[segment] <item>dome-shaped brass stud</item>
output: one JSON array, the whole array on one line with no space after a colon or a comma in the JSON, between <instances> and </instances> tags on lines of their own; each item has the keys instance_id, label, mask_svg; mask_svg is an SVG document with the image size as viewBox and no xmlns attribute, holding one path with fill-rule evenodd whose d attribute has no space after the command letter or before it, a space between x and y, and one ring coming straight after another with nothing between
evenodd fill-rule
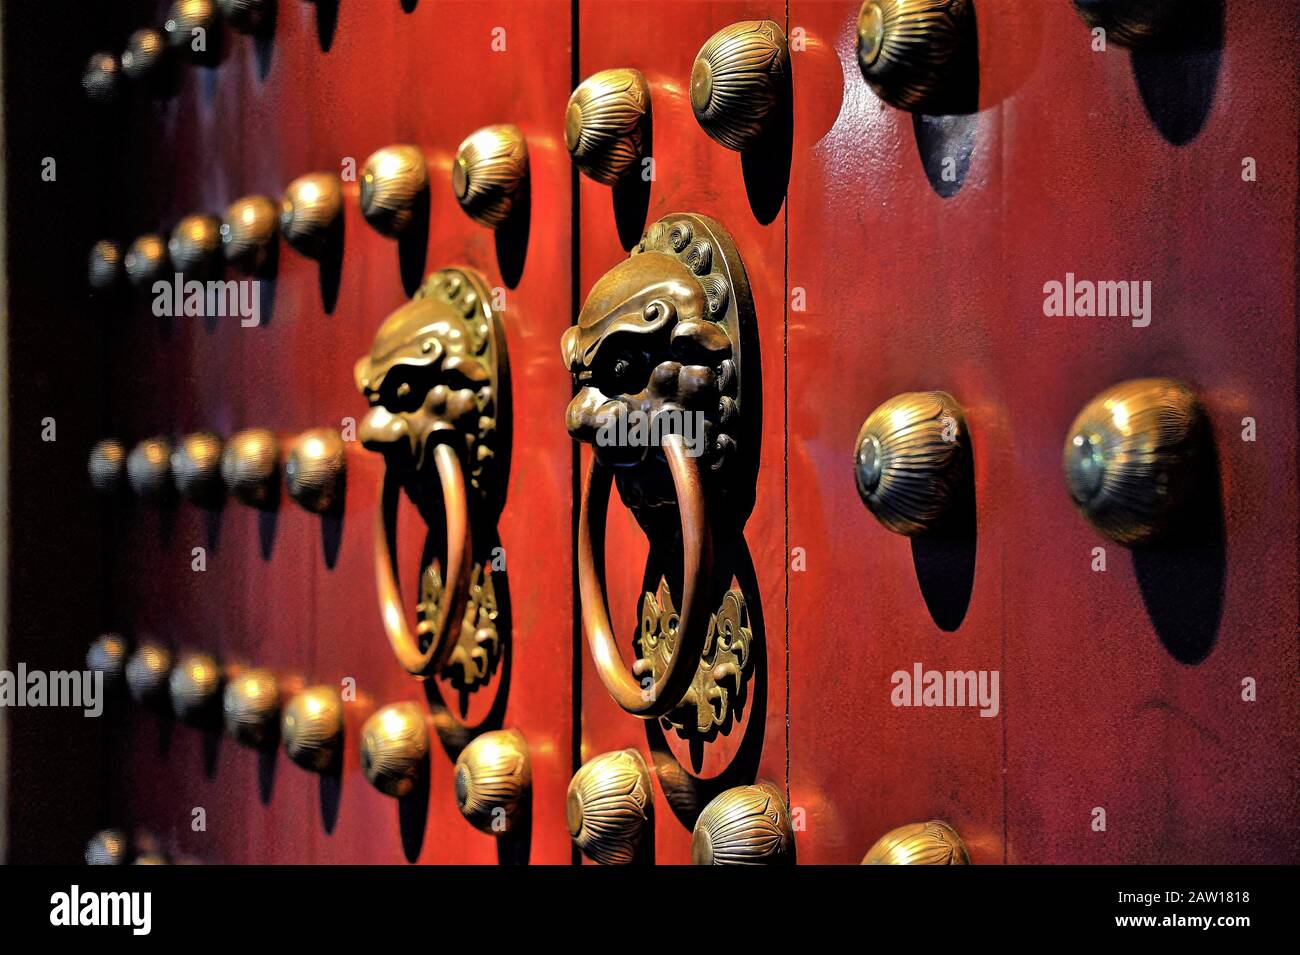
<instances>
[{"instance_id":1,"label":"dome-shaped brass stud","mask_svg":"<svg viewBox=\"0 0 1300 955\"><path fill-rule=\"evenodd\" d=\"M188 652L177 659L169 675L169 689L173 713L180 720L197 725L206 725L212 722L216 715L223 683L223 673L217 661L211 655L201 652Z\"/></svg>"},{"instance_id":2,"label":"dome-shaped brass stud","mask_svg":"<svg viewBox=\"0 0 1300 955\"><path fill-rule=\"evenodd\" d=\"M428 755L429 741L424 712L416 704L398 703L383 707L368 718L361 730L361 765L366 778L380 791L395 798L405 796L413 790L425 770Z\"/></svg>"},{"instance_id":3,"label":"dome-shaped brass stud","mask_svg":"<svg viewBox=\"0 0 1300 955\"><path fill-rule=\"evenodd\" d=\"M83 90L91 101L104 103L111 102L117 99L121 91L122 83L122 75L121 66L117 58L108 52L98 52L90 57L83 72L82 81Z\"/></svg>"},{"instance_id":4,"label":"dome-shaped brass stud","mask_svg":"<svg viewBox=\"0 0 1300 955\"><path fill-rule=\"evenodd\" d=\"M260 667L241 671L226 684L223 697L223 718L226 731L232 738L245 745L259 749L272 748L276 742L279 729L280 695L278 680L272 671Z\"/></svg>"},{"instance_id":5,"label":"dome-shaped brass stud","mask_svg":"<svg viewBox=\"0 0 1300 955\"><path fill-rule=\"evenodd\" d=\"M188 279L204 280L218 275L221 270L222 255L221 222L214 216L203 214L194 214L185 217L176 225L168 242L168 252L174 268Z\"/></svg>"},{"instance_id":6,"label":"dome-shaped brass stud","mask_svg":"<svg viewBox=\"0 0 1300 955\"><path fill-rule=\"evenodd\" d=\"M567 822L572 839L585 855L600 864L631 864L647 830L653 807L653 795L648 767L635 748L602 754L585 763L572 778L567 791Z\"/></svg>"},{"instance_id":7,"label":"dome-shaped brass stud","mask_svg":"<svg viewBox=\"0 0 1300 955\"><path fill-rule=\"evenodd\" d=\"M126 865L130 857L130 840L126 833L119 829L106 829L97 833L87 842L84 852L84 858L87 865Z\"/></svg>"},{"instance_id":8,"label":"dome-shaped brass stud","mask_svg":"<svg viewBox=\"0 0 1300 955\"><path fill-rule=\"evenodd\" d=\"M221 475L222 439L214 433L205 431L187 435L182 438L172 453L170 463L174 484L182 498L198 505L210 507L219 504L225 493Z\"/></svg>"},{"instance_id":9,"label":"dome-shaped brass stud","mask_svg":"<svg viewBox=\"0 0 1300 955\"><path fill-rule=\"evenodd\" d=\"M601 71L589 76L575 89L568 102L565 119L565 143L575 165L592 180L612 186L633 170L643 155L645 126L650 107L649 91L643 75L636 69L619 68Z\"/></svg>"},{"instance_id":10,"label":"dome-shaped brass stud","mask_svg":"<svg viewBox=\"0 0 1300 955\"><path fill-rule=\"evenodd\" d=\"M146 27L134 31L128 39L126 48L120 58L123 71L133 80L142 80L151 76L162 64L166 50L166 39L160 31Z\"/></svg>"},{"instance_id":11,"label":"dome-shaped brass stud","mask_svg":"<svg viewBox=\"0 0 1300 955\"><path fill-rule=\"evenodd\" d=\"M161 236L151 233L138 236L128 248L124 260L125 272L132 285L138 288L148 288L161 277L168 265L167 245Z\"/></svg>"},{"instance_id":12,"label":"dome-shaped brass stud","mask_svg":"<svg viewBox=\"0 0 1300 955\"><path fill-rule=\"evenodd\" d=\"M101 440L93 447L88 459L87 468L92 488L98 493L106 495L115 493L121 488L125 470L126 452L119 442L111 440Z\"/></svg>"},{"instance_id":13,"label":"dome-shaped brass stud","mask_svg":"<svg viewBox=\"0 0 1300 955\"><path fill-rule=\"evenodd\" d=\"M295 695L283 709L280 729L283 748L286 754L294 763L307 770L320 773L334 772L339 764L344 731L343 703L337 689L331 686L323 685L310 687Z\"/></svg>"},{"instance_id":14,"label":"dome-shaped brass stud","mask_svg":"<svg viewBox=\"0 0 1300 955\"><path fill-rule=\"evenodd\" d=\"M419 202L426 201L428 186L428 172L423 151L416 145L393 145L378 150L367 159L362 170L360 189L360 206L365 220L381 234L395 238L405 232L415 220Z\"/></svg>"},{"instance_id":15,"label":"dome-shaped brass stud","mask_svg":"<svg viewBox=\"0 0 1300 955\"><path fill-rule=\"evenodd\" d=\"M264 196L255 195L238 199L226 209L220 228L220 233L225 260L244 272L251 274L262 272L274 259L280 208L273 200Z\"/></svg>"},{"instance_id":16,"label":"dome-shaped brass stud","mask_svg":"<svg viewBox=\"0 0 1300 955\"><path fill-rule=\"evenodd\" d=\"M161 702L166 696L172 660L171 652L159 644L147 642L138 647L128 658L125 669L126 683L131 696L136 702L143 703Z\"/></svg>"},{"instance_id":17,"label":"dome-shaped brass stud","mask_svg":"<svg viewBox=\"0 0 1300 955\"><path fill-rule=\"evenodd\" d=\"M279 463L279 447L275 434L267 429L252 428L239 431L230 437L222 451L221 476L231 495L244 504L263 509L273 509L277 502Z\"/></svg>"},{"instance_id":18,"label":"dome-shaped brass stud","mask_svg":"<svg viewBox=\"0 0 1300 955\"><path fill-rule=\"evenodd\" d=\"M342 189L338 176L328 173L311 173L293 180L284 191L280 211L280 229L287 243L301 254L316 259L322 258L333 242L337 241L342 221Z\"/></svg>"},{"instance_id":19,"label":"dome-shaped brass stud","mask_svg":"<svg viewBox=\"0 0 1300 955\"><path fill-rule=\"evenodd\" d=\"M1077 507L1098 530L1117 543L1132 546L1154 541L1171 530L1181 508L1194 495L1197 472L1203 454L1207 426L1204 411L1192 390L1180 381L1166 378L1127 380L1100 393L1077 416L1066 439L1063 460L1068 490Z\"/></svg>"},{"instance_id":20,"label":"dome-shaped brass stud","mask_svg":"<svg viewBox=\"0 0 1300 955\"><path fill-rule=\"evenodd\" d=\"M529 172L529 162L526 142L518 127L503 124L484 127L471 134L460 144L452 170L452 185L455 196L462 209L478 223L495 229L509 217L526 184Z\"/></svg>"},{"instance_id":21,"label":"dome-shaped brass stud","mask_svg":"<svg viewBox=\"0 0 1300 955\"><path fill-rule=\"evenodd\" d=\"M861 6L857 22L857 60L864 78L882 100L900 109L919 111L939 94L961 47L968 0L867 0Z\"/></svg>"},{"instance_id":22,"label":"dome-shaped brass stud","mask_svg":"<svg viewBox=\"0 0 1300 955\"><path fill-rule=\"evenodd\" d=\"M104 633L92 642L87 652L86 665L89 670L103 673L105 683L111 685L123 677L128 654L127 641L118 633Z\"/></svg>"},{"instance_id":23,"label":"dome-shaped brass stud","mask_svg":"<svg viewBox=\"0 0 1300 955\"><path fill-rule=\"evenodd\" d=\"M781 864L793 862L794 837L789 812L781 793L771 782L761 781L755 785L742 786L724 791L709 803L696 821L692 841L692 860L696 865Z\"/></svg>"},{"instance_id":24,"label":"dome-shaped brass stud","mask_svg":"<svg viewBox=\"0 0 1300 955\"><path fill-rule=\"evenodd\" d=\"M936 531L961 501L970 465L970 447L965 418L959 404L946 392L903 393L886 401L870 414L858 433L855 455L855 474L858 491L865 504L885 527L899 534L914 536Z\"/></svg>"},{"instance_id":25,"label":"dome-shaped brass stud","mask_svg":"<svg viewBox=\"0 0 1300 955\"><path fill-rule=\"evenodd\" d=\"M474 739L461 753L456 762L455 773L455 794L460 811L471 824L482 831L498 835L509 830L515 821L519 809L531 791L531 772L526 741L522 733L513 729L487 732Z\"/></svg>"},{"instance_id":26,"label":"dome-shaped brass stud","mask_svg":"<svg viewBox=\"0 0 1300 955\"><path fill-rule=\"evenodd\" d=\"M262 34L268 31L273 22L272 16L274 0L218 0L221 13L234 29L246 34Z\"/></svg>"},{"instance_id":27,"label":"dome-shaped brass stud","mask_svg":"<svg viewBox=\"0 0 1300 955\"><path fill-rule=\"evenodd\" d=\"M216 34L219 24L219 14L214 0L174 0L169 9L162 28L170 47L183 52L191 59L202 60L215 49L218 38ZM201 35L202 43L198 43Z\"/></svg>"},{"instance_id":28,"label":"dome-shaped brass stud","mask_svg":"<svg viewBox=\"0 0 1300 955\"><path fill-rule=\"evenodd\" d=\"M786 36L781 27L771 20L737 22L715 33L700 50L695 59L690 80L690 98L697 121L708 135L722 146L738 151L745 151L760 140L777 107L790 96L790 60Z\"/></svg>"},{"instance_id":29,"label":"dome-shaped brass stud","mask_svg":"<svg viewBox=\"0 0 1300 955\"><path fill-rule=\"evenodd\" d=\"M1139 49L1158 44L1169 29L1177 26L1180 16L1195 15L1195 11L1187 11L1188 4L1180 0L1073 0L1076 10L1091 29L1105 29L1108 41L1124 47Z\"/></svg>"},{"instance_id":30,"label":"dome-shaped brass stud","mask_svg":"<svg viewBox=\"0 0 1300 955\"><path fill-rule=\"evenodd\" d=\"M122 253L117 243L109 240L100 240L93 245L89 255L87 273L88 282L92 289L103 291L113 288L123 276Z\"/></svg>"},{"instance_id":31,"label":"dome-shaped brass stud","mask_svg":"<svg viewBox=\"0 0 1300 955\"><path fill-rule=\"evenodd\" d=\"M164 854L157 852L142 852L132 860L131 865L171 865L170 861Z\"/></svg>"},{"instance_id":32,"label":"dome-shaped brass stud","mask_svg":"<svg viewBox=\"0 0 1300 955\"><path fill-rule=\"evenodd\" d=\"M313 428L301 433L290 444L285 467L285 483L289 496L306 510L315 513L324 513L332 510L342 503L343 484L346 472L345 446L338 431L331 428Z\"/></svg>"},{"instance_id":33,"label":"dome-shaped brass stud","mask_svg":"<svg viewBox=\"0 0 1300 955\"><path fill-rule=\"evenodd\" d=\"M143 440L136 444L127 457L126 468L128 480L134 493L143 501L156 502L169 498L172 487L170 464L171 446L166 439L156 437Z\"/></svg>"},{"instance_id":34,"label":"dome-shaped brass stud","mask_svg":"<svg viewBox=\"0 0 1300 955\"><path fill-rule=\"evenodd\" d=\"M966 845L953 828L946 823L938 820L913 824L896 828L880 838L869 850L862 861L864 865L880 864L887 865L969 865L970 861Z\"/></svg>"}]
</instances>

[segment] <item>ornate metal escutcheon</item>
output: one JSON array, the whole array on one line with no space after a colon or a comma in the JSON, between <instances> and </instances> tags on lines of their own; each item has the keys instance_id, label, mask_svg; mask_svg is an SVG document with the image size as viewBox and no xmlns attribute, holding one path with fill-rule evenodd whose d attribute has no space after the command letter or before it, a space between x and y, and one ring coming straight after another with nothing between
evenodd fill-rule
<instances>
[{"instance_id":1,"label":"ornate metal escutcheon","mask_svg":"<svg viewBox=\"0 0 1300 955\"><path fill-rule=\"evenodd\" d=\"M928 822L905 825L890 831L880 838L868 851L862 861L863 865L969 865L970 861L966 845L954 829L943 821L933 820Z\"/></svg>"},{"instance_id":2,"label":"ornate metal escutcheon","mask_svg":"<svg viewBox=\"0 0 1300 955\"><path fill-rule=\"evenodd\" d=\"M386 473L375 530L374 556L381 614L391 647L404 669L416 676L442 675L470 689L488 680L495 668L500 652L491 553L475 552L473 529L491 530L503 504L509 461L508 364L502 325L483 275L466 268L447 268L431 275L414 298L389 316L377 332L370 354L357 362L354 380L372 407L359 428L363 446L384 456ZM413 634L407 622L395 565L397 507L403 490L429 526L445 531L445 551L422 567L417 629Z\"/></svg>"},{"instance_id":3,"label":"ornate metal escutcheon","mask_svg":"<svg viewBox=\"0 0 1300 955\"><path fill-rule=\"evenodd\" d=\"M612 698L628 712L645 719L664 717L682 732L704 732L726 721L740 690L750 641L742 597L715 586L714 533L736 534L753 494L753 476L748 470L757 440L744 416L742 341L753 332L754 313L747 278L731 237L716 221L691 213L670 215L651 226L631 256L605 274L592 288L576 324L562 335L562 354L579 390L566 411L570 436L593 445L593 462L582 496L578 546L580 595L584 628L598 672ZM616 480L621 499L633 512L665 567L681 563L681 579L645 595L637 661L630 672L621 663L604 588L604 531L610 488Z\"/></svg>"}]
</instances>

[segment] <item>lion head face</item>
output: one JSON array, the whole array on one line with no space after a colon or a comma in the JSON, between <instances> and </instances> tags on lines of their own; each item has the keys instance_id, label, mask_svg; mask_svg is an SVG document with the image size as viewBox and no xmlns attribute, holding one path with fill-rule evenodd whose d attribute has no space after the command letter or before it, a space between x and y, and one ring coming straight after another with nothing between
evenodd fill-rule
<instances>
[{"instance_id":1,"label":"lion head face","mask_svg":"<svg viewBox=\"0 0 1300 955\"><path fill-rule=\"evenodd\" d=\"M730 283L718 239L707 232L706 220L674 215L653 225L632 255L605 274L592 288L575 325L566 330L561 341L562 355L579 389L566 410L566 425L572 438L591 444L600 462L615 468L625 501L630 505L661 503L671 492L659 439L670 432L684 435L689 452L699 456L703 472L717 474L737 448L739 378L733 333L735 310Z\"/></svg>"},{"instance_id":2,"label":"lion head face","mask_svg":"<svg viewBox=\"0 0 1300 955\"><path fill-rule=\"evenodd\" d=\"M481 278L458 269L445 269L431 276L415 297L392 313L378 329L370 353L355 365L355 382L371 406L358 431L365 448L384 454L387 467L398 470L408 488L431 483L431 449L438 443L453 443L466 465L471 486L483 492L485 475L494 455L496 361L490 295Z\"/></svg>"}]
</instances>

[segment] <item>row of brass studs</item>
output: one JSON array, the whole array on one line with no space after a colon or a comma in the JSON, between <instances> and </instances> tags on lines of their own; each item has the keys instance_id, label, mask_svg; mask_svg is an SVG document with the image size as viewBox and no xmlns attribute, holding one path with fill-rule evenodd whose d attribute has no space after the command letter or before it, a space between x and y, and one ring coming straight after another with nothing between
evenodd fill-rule
<instances>
[{"instance_id":1,"label":"row of brass studs","mask_svg":"<svg viewBox=\"0 0 1300 955\"><path fill-rule=\"evenodd\" d=\"M128 454L120 443L107 439L96 444L89 455L88 471L93 488L104 496L119 493L126 484L143 502L164 503L175 494L198 506L210 509L220 507L227 494L252 508L276 509L281 468L279 442L274 432L256 427L236 432L227 441L210 431L187 434L173 444L167 437L153 437L138 442ZM311 428L290 440L283 470L285 487L292 499L310 513L333 513L342 506L346 475L346 448L338 431L330 428Z\"/></svg>"}]
</instances>

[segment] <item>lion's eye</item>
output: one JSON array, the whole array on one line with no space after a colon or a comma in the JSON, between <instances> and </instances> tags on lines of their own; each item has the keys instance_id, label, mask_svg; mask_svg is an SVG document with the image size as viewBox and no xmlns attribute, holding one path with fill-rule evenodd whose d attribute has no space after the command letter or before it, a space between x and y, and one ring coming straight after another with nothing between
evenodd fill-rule
<instances>
[{"instance_id":1,"label":"lion's eye","mask_svg":"<svg viewBox=\"0 0 1300 955\"><path fill-rule=\"evenodd\" d=\"M407 398L411 393L411 387L409 383L403 382L396 390L396 396L399 398Z\"/></svg>"},{"instance_id":2,"label":"lion's eye","mask_svg":"<svg viewBox=\"0 0 1300 955\"><path fill-rule=\"evenodd\" d=\"M625 358L620 358L615 363L613 369L614 376L619 379L626 377L631 367L631 363Z\"/></svg>"}]
</instances>

